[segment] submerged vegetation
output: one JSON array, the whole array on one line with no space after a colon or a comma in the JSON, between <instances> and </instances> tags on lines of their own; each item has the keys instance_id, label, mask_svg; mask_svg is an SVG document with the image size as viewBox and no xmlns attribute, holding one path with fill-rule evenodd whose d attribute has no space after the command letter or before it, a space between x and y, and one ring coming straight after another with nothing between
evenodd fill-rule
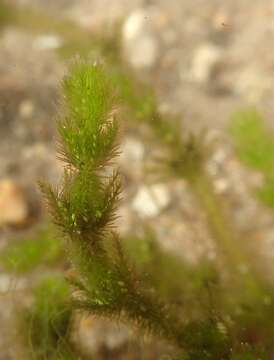
<instances>
[{"instance_id":1,"label":"submerged vegetation","mask_svg":"<svg viewBox=\"0 0 274 360\"><path fill-rule=\"evenodd\" d=\"M17 241L4 249L1 253L0 258L0 265L7 271L22 274L33 270L40 266L47 266L57 264L59 260L63 258L63 250L62 245L55 232L49 225L43 229L40 229L35 235L30 238L26 237Z\"/></svg>"},{"instance_id":2,"label":"submerged vegetation","mask_svg":"<svg viewBox=\"0 0 274 360\"><path fill-rule=\"evenodd\" d=\"M71 67L69 73L63 81L64 103L58 122L59 138L59 156L64 162L64 175L63 182L56 190L47 184L40 184L46 197L54 221L67 239L67 245L75 275L69 279L75 290L72 302L75 307L99 316L108 317L128 323L172 343L177 348L181 359L229 359L251 351L265 351L266 344L248 339L249 332L259 330L261 316L273 308L272 294L268 286L253 273L241 274L238 267L244 260L244 253L237 244L230 244L232 232L230 227L226 227L226 238L222 232L227 224L222 222L223 213L216 214L218 203L214 198L214 194L207 191L206 204L210 220L216 217L211 226L225 242L219 246L235 246L235 252L228 253L229 271L232 277L227 281L218 276L217 267L202 274L193 269L189 271L176 260L163 255L150 235L143 244L138 240L138 247L132 252L139 255L133 260L113 226L121 189L120 176L111 162L117 153L117 136L119 126L117 122L115 90L103 67L99 65L76 61ZM189 179L201 197L207 189L196 184L197 180L203 173L201 162L202 157L191 157L191 164L197 162L197 166L184 169ZM209 291L208 302L213 301L213 309L206 301L195 305L195 299L204 292L203 296L206 300L205 288ZM170 281L171 275L167 273L176 269L177 273L182 275L178 283ZM188 145L181 140L182 151L187 154ZM172 137L166 145L172 144ZM132 238L128 243L134 245ZM244 286L245 292L239 291ZM193 281L197 275L198 282Z\"/></svg>"},{"instance_id":3,"label":"submerged vegetation","mask_svg":"<svg viewBox=\"0 0 274 360\"><path fill-rule=\"evenodd\" d=\"M44 279L40 284L35 287L33 291L34 299L33 305L23 315L23 321L21 321L21 328L25 342L29 344L29 350L25 358L31 358L36 360L45 359L74 360L76 355L71 342L72 314L72 309L68 302L69 292L69 287L64 278L55 275Z\"/></svg>"},{"instance_id":4,"label":"submerged vegetation","mask_svg":"<svg viewBox=\"0 0 274 360\"><path fill-rule=\"evenodd\" d=\"M73 270L68 278L72 291L60 276L46 279L33 290L33 303L24 318L33 359L77 359L70 341L71 321L75 309L113 320L125 322L142 333L147 333L172 345L171 358L190 360L222 359L243 360L271 359L274 355L274 297L272 285L253 266L254 260L247 250L245 238L233 222L229 207L214 191L211 179L205 170L205 162L210 150L201 136L183 133L176 118L160 114L152 87L139 81L120 60L119 37L115 31L108 37L93 36L72 22L53 18L34 10L16 9L0 2L0 26L8 23L42 33L49 27L63 38L63 44L57 52L67 59L77 53L86 58L90 53L95 57L103 58L105 65L93 64L83 61L74 62L62 84L64 99L58 118L59 156L64 162L63 182L57 188L41 184L54 220L65 240L65 248ZM120 175L113 162L119 150L118 102L126 106L126 114L120 114L128 121L123 126L139 129L141 123L149 130L146 134L154 145L164 148L165 156L155 160L156 170L161 174L186 180L206 217L210 233L216 244L218 260L190 266L161 248L152 230L144 231L143 239L132 235L122 239L115 225L116 212L123 186ZM273 137L264 126L263 121L255 110L237 113L232 121L231 132L239 158L247 165L263 174L265 181L257 196L270 205L274 205ZM50 227L32 239L21 240L2 252L0 262L3 269L23 275L41 265L51 267L65 256L60 242Z\"/></svg>"},{"instance_id":5,"label":"submerged vegetation","mask_svg":"<svg viewBox=\"0 0 274 360\"><path fill-rule=\"evenodd\" d=\"M117 205L120 196L121 184L120 176L117 170L108 170L108 165L117 152L117 141L118 125L114 111L115 101L114 92L107 76L102 67L96 64L90 65L80 62L73 65L69 74L64 78L63 87L65 98L64 111L58 125L60 140L59 154L65 162L64 179L59 188L55 189L46 184L40 184L45 195L54 221L68 238L69 251L71 260L77 275L68 279L77 289L73 302L77 308L99 315L119 319L123 319L144 330L160 336L181 347L184 342L184 335L181 331L181 321L170 307L158 300L139 278L126 258L118 235L113 228Z\"/></svg>"},{"instance_id":6,"label":"submerged vegetation","mask_svg":"<svg viewBox=\"0 0 274 360\"><path fill-rule=\"evenodd\" d=\"M256 110L257 109L249 109L249 110L238 112L233 116L230 130L235 142L235 147L239 157L242 162L253 169L258 171L264 175L264 182L257 192L258 197L267 205L274 206L274 140L273 133L269 130L264 122L264 120Z\"/></svg>"}]
</instances>

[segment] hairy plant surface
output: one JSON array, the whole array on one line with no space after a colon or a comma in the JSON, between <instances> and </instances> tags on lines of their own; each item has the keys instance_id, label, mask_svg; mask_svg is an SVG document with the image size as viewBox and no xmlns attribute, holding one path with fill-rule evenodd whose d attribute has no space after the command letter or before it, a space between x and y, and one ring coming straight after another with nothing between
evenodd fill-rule
<instances>
[{"instance_id":1,"label":"hairy plant surface","mask_svg":"<svg viewBox=\"0 0 274 360\"><path fill-rule=\"evenodd\" d=\"M102 65L77 61L72 64L62 84L64 97L58 121L59 143L59 157L64 163L64 171L62 183L56 188L41 182L41 188L46 197L53 220L65 237L67 250L73 269L68 279L73 286L72 302L75 307L89 313L124 322L173 344L176 358L185 359L229 359L240 358L249 354L263 354L260 347L263 342L252 339L252 333L257 331L254 326L258 325L261 333L266 311L272 312L272 306L263 303L268 295L271 304L272 296L260 281L251 274L238 278L235 284L227 283L222 284L216 274L215 269L205 266L206 273L203 277L198 270L191 275L193 285L189 279L191 271L179 265L178 261L162 253L153 241L146 241L134 248L134 238L128 243L132 249L124 248L115 227L116 211L121 191L121 177L113 161L118 152L119 125L117 121L117 99L113 85L113 79L107 75ZM223 247L230 251L228 255L237 274L237 267L242 261L242 252L238 253L236 244L229 244L230 234L223 232L224 214L216 213L219 204L210 190L206 176L199 180L199 176L204 174L202 168L202 159L193 140L180 140L173 127L165 127L164 121L158 130L159 136L170 135L164 142L175 155L175 142L179 142L179 154L178 165L169 160L168 166L181 176L187 176L193 187L204 201L212 227L218 236L224 240ZM169 280L171 270L181 275L183 284ZM194 299L201 294L205 298L205 288L208 292L208 302L197 304ZM266 334L274 333L270 322ZM243 285L245 289L241 297L238 293ZM139 260L134 266L134 257ZM157 267L161 268L158 275Z\"/></svg>"},{"instance_id":2,"label":"hairy plant surface","mask_svg":"<svg viewBox=\"0 0 274 360\"><path fill-rule=\"evenodd\" d=\"M95 64L91 65L77 61L72 66L69 73L63 81L64 100L63 109L58 124L60 138L59 149L59 155L65 164L63 182L56 190L47 184L41 184L41 188L46 196L54 221L66 236L70 257L77 274L69 279L77 290L74 294L73 301L76 307L100 315L118 319L123 319L144 330L160 336L180 347L184 345L184 336L180 319L178 319L170 306L161 302L153 293L152 289L144 285L126 258L118 236L113 225L116 216L115 212L120 195L121 187L120 175L111 165L111 161L117 153L117 144L118 126L115 113L115 96L110 82L102 66Z\"/></svg>"}]
</instances>

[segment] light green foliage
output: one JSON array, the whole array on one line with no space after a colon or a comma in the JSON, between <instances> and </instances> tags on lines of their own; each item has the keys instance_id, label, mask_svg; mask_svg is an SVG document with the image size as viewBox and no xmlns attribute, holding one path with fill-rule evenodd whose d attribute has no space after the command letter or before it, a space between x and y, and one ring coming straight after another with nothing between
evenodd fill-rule
<instances>
[{"instance_id":1,"label":"light green foliage","mask_svg":"<svg viewBox=\"0 0 274 360\"><path fill-rule=\"evenodd\" d=\"M69 294L69 288L67 282L56 274L54 277L45 278L33 291L34 301L30 309L24 314L24 321L22 329L24 332L25 341L29 341L31 351L30 358L34 360L46 359L55 360L71 360L75 359L69 338L70 334L70 328L72 316L72 310L68 302Z\"/></svg>"},{"instance_id":2,"label":"light green foliage","mask_svg":"<svg viewBox=\"0 0 274 360\"><path fill-rule=\"evenodd\" d=\"M274 178L272 178L272 174L268 179L267 174L265 180L265 181L262 187L258 190L257 194L260 199L266 204L273 207L274 205Z\"/></svg>"},{"instance_id":3,"label":"light green foliage","mask_svg":"<svg viewBox=\"0 0 274 360\"><path fill-rule=\"evenodd\" d=\"M91 67L83 63L80 68L75 68L71 75L66 77L63 83L63 87L65 99L65 107L67 112L59 125L59 132L63 142L64 152L65 158L71 162L74 166L79 167L83 165L87 165L95 169L99 167L114 156L115 144L117 133L117 127L113 114L115 98L108 79L100 67L95 65ZM87 178L84 174L83 178Z\"/></svg>"},{"instance_id":4,"label":"light green foliage","mask_svg":"<svg viewBox=\"0 0 274 360\"><path fill-rule=\"evenodd\" d=\"M141 122L148 122L152 119L155 112L157 108L157 104L154 92L151 86L147 84L142 83L138 82L136 78L128 71L123 68L117 64L116 66L112 66L110 76L113 83L115 87L119 92L119 96L124 104L126 104L131 113L132 119Z\"/></svg>"},{"instance_id":5,"label":"light green foliage","mask_svg":"<svg viewBox=\"0 0 274 360\"><path fill-rule=\"evenodd\" d=\"M18 273L23 273L31 271L37 267L43 265L49 265L56 264L63 254L62 245L60 241L56 236L56 232L50 227L38 231L37 233L30 238L25 238L18 240L13 244L10 245L1 252L0 263L6 270Z\"/></svg>"},{"instance_id":6,"label":"light green foliage","mask_svg":"<svg viewBox=\"0 0 274 360\"><path fill-rule=\"evenodd\" d=\"M265 172L269 172L274 167L274 143L272 134L266 129L263 119L255 109L251 109L245 111L239 112L234 115L231 126L231 133L234 137L236 149L241 160L255 169Z\"/></svg>"},{"instance_id":7,"label":"light green foliage","mask_svg":"<svg viewBox=\"0 0 274 360\"><path fill-rule=\"evenodd\" d=\"M248 110L236 113L232 119L231 130L235 143L236 150L240 159L249 166L264 173L265 180L264 184L258 191L258 197L267 204L274 207L274 140L273 133L267 129L263 119L257 111L253 109Z\"/></svg>"},{"instance_id":8,"label":"light green foliage","mask_svg":"<svg viewBox=\"0 0 274 360\"><path fill-rule=\"evenodd\" d=\"M54 189L47 184L41 184L42 189L47 198L49 206L55 222L69 238L70 258L78 275L69 279L78 290L73 302L75 306L98 315L124 319L143 329L165 338L179 346L183 341L180 326L180 322L166 305L162 304L144 284L134 275L134 271L126 259L117 234L113 230L112 224L115 217L115 211L120 193L120 183L119 174L115 171L109 171L108 163L116 153L117 137L117 123L113 114L114 106L112 85L108 80L101 65L94 64L90 65L78 61L72 64L70 70L63 83L63 90L65 94L63 110L59 121L60 147L59 151L65 162L64 180L58 189Z\"/></svg>"}]
</instances>

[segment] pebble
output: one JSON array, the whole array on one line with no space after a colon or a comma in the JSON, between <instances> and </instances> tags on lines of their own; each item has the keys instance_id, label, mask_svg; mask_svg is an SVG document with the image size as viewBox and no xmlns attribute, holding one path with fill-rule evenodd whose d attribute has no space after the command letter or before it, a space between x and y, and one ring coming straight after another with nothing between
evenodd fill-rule
<instances>
[{"instance_id":1,"label":"pebble","mask_svg":"<svg viewBox=\"0 0 274 360\"><path fill-rule=\"evenodd\" d=\"M95 355L99 353L102 348L106 348L109 350L114 351L120 348L126 344L129 339L129 331L125 326L116 324L101 320L95 319L92 317L81 318L79 325L79 330L77 333L77 338L84 353L91 355Z\"/></svg>"},{"instance_id":2,"label":"pebble","mask_svg":"<svg viewBox=\"0 0 274 360\"><path fill-rule=\"evenodd\" d=\"M155 185L148 186L142 185L139 189L133 200L132 206L135 211L142 217L155 217L164 209L169 205L171 201L171 197L169 192L167 188L164 184L153 184Z\"/></svg>"},{"instance_id":3,"label":"pebble","mask_svg":"<svg viewBox=\"0 0 274 360\"><path fill-rule=\"evenodd\" d=\"M22 101L19 107L19 114L20 114L22 118L31 118L32 114L33 116L34 109L34 105L32 101L28 99Z\"/></svg>"},{"instance_id":4,"label":"pebble","mask_svg":"<svg viewBox=\"0 0 274 360\"><path fill-rule=\"evenodd\" d=\"M0 293L4 294L12 291L25 289L26 287L26 283L25 279L19 279L14 277L14 275L4 274L0 274Z\"/></svg>"},{"instance_id":5,"label":"pebble","mask_svg":"<svg viewBox=\"0 0 274 360\"><path fill-rule=\"evenodd\" d=\"M139 141L136 139L127 137L123 143L122 145L121 154L121 158L125 160L130 161L139 162L143 160L144 156L145 149L143 143Z\"/></svg>"},{"instance_id":6,"label":"pebble","mask_svg":"<svg viewBox=\"0 0 274 360\"><path fill-rule=\"evenodd\" d=\"M152 21L148 21L148 16L147 12L143 9L138 9L129 15L125 22L123 26L122 33L123 50L125 57L130 64L132 66L137 69L150 68L154 66L159 55L159 44L157 34L153 26Z\"/></svg>"},{"instance_id":7,"label":"pebble","mask_svg":"<svg viewBox=\"0 0 274 360\"><path fill-rule=\"evenodd\" d=\"M0 182L0 227L7 225L23 225L27 222L29 213L28 205L27 200L20 186L16 184L13 180L9 179L2 179Z\"/></svg>"},{"instance_id":8,"label":"pebble","mask_svg":"<svg viewBox=\"0 0 274 360\"><path fill-rule=\"evenodd\" d=\"M34 46L36 49L43 50L52 50L57 49L62 46L62 41L60 37L56 35L52 34L44 34L46 35L42 35L38 36L34 42Z\"/></svg>"},{"instance_id":9,"label":"pebble","mask_svg":"<svg viewBox=\"0 0 274 360\"><path fill-rule=\"evenodd\" d=\"M215 192L219 194L223 194L227 192L230 186L228 179L224 178L219 178L215 180L214 181L213 183Z\"/></svg>"},{"instance_id":10,"label":"pebble","mask_svg":"<svg viewBox=\"0 0 274 360\"><path fill-rule=\"evenodd\" d=\"M219 46L209 43L204 43L199 46L194 52L192 61L191 72L192 78L195 82L202 83L207 83L212 77L217 66L220 62L222 58L222 52Z\"/></svg>"}]
</instances>

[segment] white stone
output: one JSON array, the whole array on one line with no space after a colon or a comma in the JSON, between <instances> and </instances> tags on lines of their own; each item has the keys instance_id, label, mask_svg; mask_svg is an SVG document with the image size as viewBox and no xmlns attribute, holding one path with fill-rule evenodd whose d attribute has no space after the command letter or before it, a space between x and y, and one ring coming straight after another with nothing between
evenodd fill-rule
<instances>
[{"instance_id":1,"label":"white stone","mask_svg":"<svg viewBox=\"0 0 274 360\"><path fill-rule=\"evenodd\" d=\"M146 15L145 11L141 9L138 9L129 16L126 21L123 27L123 35L126 40L132 40L136 38L142 30L145 25L145 21Z\"/></svg>"},{"instance_id":2,"label":"white stone","mask_svg":"<svg viewBox=\"0 0 274 360\"><path fill-rule=\"evenodd\" d=\"M34 43L34 47L37 49L42 50L55 49L59 48L62 44L62 42L61 38L56 35L52 34L49 34L45 35L41 35L37 37Z\"/></svg>"},{"instance_id":3,"label":"white stone","mask_svg":"<svg viewBox=\"0 0 274 360\"><path fill-rule=\"evenodd\" d=\"M26 199L22 191L19 186L9 179L4 179L0 181L0 227L6 225L21 225L25 223L28 217L28 207Z\"/></svg>"},{"instance_id":4,"label":"white stone","mask_svg":"<svg viewBox=\"0 0 274 360\"><path fill-rule=\"evenodd\" d=\"M194 81L201 83L205 83L210 80L211 77L216 66L221 60L221 51L219 47L213 44L207 43L199 46L194 53L191 69L191 76Z\"/></svg>"},{"instance_id":5,"label":"white stone","mask_svg":"<svg viewBox=\"0 0 274 360\"><path fill-rule=\"evenodd\" d=\"M126 139L122 145L121 157L124 158L129 161L135 161L139 162L143 160L144 155L144 151L145 151L143 143L142 143L136 139L132 138L126 138Z\"/></svg>"},{"instance_id":6,"label":"white stone","mask_svg":"<svg viewBox=\"0 0 274 360\"><path fill-rule=\"evenodd\" d=\"M215 152L212 157L212 159L216 164L220 166L224 164L228 157L228 152L223 148L218 148Z\"/></svg>"},{"instance_id":7,"label":"white stone","mask_svg":"<svg viewBox=\"0 0 274 360\"><path fill-rule=\"evenodd\" d=\"M25 280L16 278L12 275L6 274L0 274L0 294L6 293L17 290L21 290L25 288L26 286Z\"/></svg>"},{"instance_id":8,"label":"white stone","mask_svg":"<svg viewBox=\"0 0 274 360\"><path fill-rule=\"evenodd\" d=\"M77 340L79 343L85 354L98 354L98 351L103 347L113 351L118 349L124 346L127 342L129 338L129 332L127 328L121 324L119 325L109 322L91 317L84 318L82 317L80 321L79 328L77 334Z\"/></svg>"},{"instance_id":9,"label":"white stone","mask_svg":"<svg viewBox=\"0 0 274 360\"><path fill-rule=\"evenodd\" d=\"M138 191L133 200L132 204L133 208L140 216L145 217L154 217L158 215L162 210L168 206L171 200L170 194L166 186L162 184L156 184L149 186L142 186Z\"/></svg>"},{"instance_id":10,"label":"white stone","mask_svg":"<svg viewBox=\"0 0 274 360\"><path fill-rule=\"evenodd\" d=\"M33 114L34 110L34 106L32 101L27 99L23 101L22 101L20 105L19 110L20 115L24 118L30 118Z\"/></svg>"},{"instance_id":11,"label":"white stone","mask_svg":"<svg viewBox=\"0 0 274 360\"><path fill-rule=\"evenodd\" d=\"M125 22L122 30L123 48L126 58L133 67L141 69L142 68L148 68L152 67L155 63L158 57L159 53L159 45L156 33L153 29L151 22L147 20L147 15L146 11L142 9L138 9L129 16Z\"/></svg>"},{"instance_id":12,"label":"white stone","mask_svg":"<svg viewBox=\"0 0 274 360\"><path fill-rule=\"evenodd\" d=\"M219 178L214 181L214 188L216 193L221 194L226 193L229 188L229 183L227 179L223 178Z\"/></svg>"}]
</instances>

